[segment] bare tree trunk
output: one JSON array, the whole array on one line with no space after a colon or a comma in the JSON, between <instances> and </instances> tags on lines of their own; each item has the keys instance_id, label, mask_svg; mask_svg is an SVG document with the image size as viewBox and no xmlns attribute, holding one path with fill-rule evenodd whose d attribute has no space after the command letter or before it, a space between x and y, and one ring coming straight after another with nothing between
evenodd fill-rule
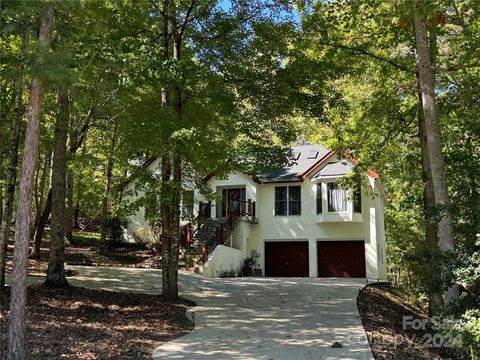
<instances>
[{"instance_id":1,"label":"bare tree trunk","mask_svg":"<svg viewBox=\"0 0 480 360\"><path fill-rule=\"evenodd\" d=\"M33 259L40 259L41 244L43 237L45 228L51 213L52 205L52 190L50 187L47 197L45 205L37 224L34 238L33 249L32 253L30 257Z\"/></svg>"},{"instance_id":2,"label":"bare tree trunk","mask_svg":"<svg viewBox=\"0 0 480 360\"><path fill-rule=\"evenodd\" d=\"M165 299L175 301L178 297L177 272L172 261L176 256L178 259L178 247L175 247L176 239L176 235L174 229L174 203L173 188L171 178L171 156L167 150L161 157L162 176L161 197L161 222L162 226L161 241L162 267L162 294ZM168 0L163 0L162 26L163 24L162 45L163 49L162 54L162 60L169 60L169 20L170 4ZM165 115L169 110L169 91L166 87L162 89L162 105Z\"/></svg>"},{"instance_id":3,"label":"bare tree trunk","mask_svg":"<svg viewBox=\"0 0 480 360\"><path fill-rule=\"evenodd\" d=\"M162 268L162 294L165 299L172 300L176 300L178 296L177 286L175 282L175 274L171 272L172 270L171 261L175 254L175 250L173 247L175 234L174 234L173 230L172 195L171 166L171 160L169 156L164 154L162 157L162 165L161 208L162 225L161 242Z\"/></svg>"},{"instance_id":4,"label":"bare tree trunk","mask_svg":"<svg viewBox=\"0 0 480 360\"><path fill-rule=\"evenodd\" d=\"M166 258L167 263L169 280L168 281L168 299L175 300L178 298L178 272L180 223L180 205L182 189L182 166L181 157L178 149L173 156L173 183L170 189L172 193L172 200L170 203L170 209L171 219L169 240L170 240L168 257ZM173 13L172 20L173 42L173 58L176 62L180 60L181 41L177 30L176 15ZM174 89L174 108L177 115L177 120L181 122L182 114L182 93L180 88L177 84Z\"/></svg>"},{"instance_id":5,"label":"bare tree trunk","mask_svg":"<svg viewBox=\"0 0 480 360\"><path fill-rule=\"evenodd\" d=\"M43 96L42 81L38 78L33 78L30 93L29 111L27 117L27 125L18 200L15 229L15 241L13 259L12 287L11 291L8 345L7 360L25 360L25 317L27 281L26 283L29 238L34 175L38 151L41 118L43 102ZM53 3L47 1L42 12L39 36L39 46L45 48L51 45L54 12Z\"/></svg>"},{"instance_id":6,"label":"bare tree trunk","mask_svg":"<svg viewBox=\"0 0 480 360\"><path fill-rule=\"evenodd\" d=\"M476 166L469 166L467 173L469 192L469 199L470 209L475 209L480 202L479 190L477 185L478 173ZM477 211L471 211L471 219L469 229L471 235L467 240L467 245L471 247L475 246L476 234L480 233L480 213ZM472 143L472 137L467 131L464 135L465 143L465 147L467 159L470 161L474 161L475 157L475 149Z\"/></svg>"},{"instance_id":7,"label":"bare tree trunk","mask_svg":"<svg viewBox=\"0 0 480 360\"><path fill-rule=\"evenodd\" d=\"M101 217L102 221L100 237L100 241L103 246L106 242L107 238L107 234L108 228L106 222L110 214L110 196L113 176L114 162L115 161L114 154L117 142L118 130L118 125L119 124L115 123L112 137L111 142L110 155L109 153L105 171L104 194L102 202L102 213Z\"/></svg>"},{"instance_id":8,"label":"bare tree trunk","mask_svg":"<svg viewBox=\"0 0 480 360\"><path fill-rule=\"evenodd\" d=\"M12 136L10 146L9 163L7 172L5 202L0 231L0 298L2 297L2 293L5 285L5 271L6 265L8 244L10 236L10 229L12 218L14 205L15 189L17 173L19 139L20 129L20 120L21 116L19 108L20 104L17 99L21 102L21 93L23 85L15 101L15 112L12 129Z\"/></svg>"},{"instance_id":9,"label":"bare tree trunk","mask_svg":"<svg viewBox=\"0 0 480 360\"><path fill-rule=\"evenodd\" d=\"M73 239L72 231L73 227L73 206L74 208L73 199L74 183L73 172L69 171L67 166L66 186L66 190L65 213L65 223L64 225L65 237L68 241L68 242L72 243Z\"/></svg>"},{"instance_id":10,"label":"bare tree trunk","mask_svg":"<svg viewBox=\"0 0 480 360\"><path fill-rule=\"evenodd\" d=\"M435 88L435 76L431 61L429 42L423 11L424 2L420 0L412 0L414 13L414 26L416 45L416 53L419 84L420 91L422 95L422 104L425 121L425 135L427 139L428 152L428 156L432 177L435 201L435 208L440 214L440 219L438 223L439 247L444 252L453 249L454 243L454 238L452 222L449 206L449 198L445 167L441 146L440 130L438 124L436 107ZM453 285L444 294L446 304L452 304L458 301L458 286Z\"/></svg>"},{"instance_id":11,"label":"bare tree trunk","mask_svg":"<svg viewBox=\"0 0 480 360\"><path fill-rule=\"evenodd\" d=\"M0 174L0 226L3 221L4 205L4 195L3 197L4 189L4 182L6 179L4 172L2 171ZM4 160L2 152L0 152L0 172L3 167L3 162ZM0 130L2 129L2 125L0 122ZM0 236L0 247L1 245L1 234Z\"/></svg>"},{"instance_id":12,"label":"bare tree trunk","mask_svg":"<svg viewBox=\"0 0 480 360\"><path fill-rule=\"evenodd\" d=\"M66 154L66 150L69 110L69 102L67 90L61 86L58 92L58 104L59 108L56 120L55 129L55 140L52 170L52 205L51 230L49 260L45 285L46 287L64 288L69 286L66 278L64 266L64 252L65 242L64 237L66 185L66 169L67 165Z\"/></svg>"},{"instance_id":13,"label":"bare tree trunk","mask_svg":"<svg viewBox=\"0 0 480 360\"><path fill-rule=\"evenodd\" d=\"M425 132L425 119L423 114L421 93L419 88L419 99L418 128L421 148L422 166L422 174L424 186L423 189L425 229L425 247L432 250L432 256L428 264L426 264L428 271L428 278L433 289L428 293L429 303L429 317L436 313L441 309L443 300L441 293L440 265L435 254L439 248L438 243L437 226L434 220L433 214L435 206L435 202L432 175L429 161L427 140ZM436 289L437 285L440 288Z\"/></svg>"},{"instance_id":14,"label":"bare tree trunk","mask_svg":"<svg viewBox=\"0 0 480 360\"><path fill-rule=\"evenodd\" d=\"M75 203L75 207L73 215L73 228L75 229L79 229L80 227L79 219L80 215L80 202L79 197L77 194L77 199ZM72 239L73 241L73 236Z\"/></svg>"},{"instance_id":15,"label":"bare tree trunk","mask_svg":"<svg viewBox=\"0 0 480 360\"><path fill-rule=\"evenodd\" d=\"M35 224L34 246L31 258L40 259L40 250L41 242L43 238L46 226L48 222L52 208L51 203L51 188L50 188L47 196L47 200L44 207L42 212ZM76 152L82 145L86 138L86 131L79 137L75 136L72 142L72 145L69 150L69 155L73 156ZM73 239L71 235L71 226L66 225L66 229L65 233L67 238L71 241ZM72 190L67 186L67 197L66 201L69 202L70 191L72 191L71 196L73 196L73 176L72 179ZM66 214L68 215L72 211L68 208L66 208ZM44 186L40 186L41 191L43 191ZM42 176L42 183L43 181L43 174ZM91 120L91 117L88 118Z\"/></svg>"},{"instance_id":16,"label":"bare tree trunk","mask_svg":"<svg viewBox=\"0 0 480 360\"><path fill-rule=\"evenodd\" d=\"M21 70L15 85L14 115L13 117L8 165L6 184L5 203L2 213L0 231L0 299L2 298L5 282L5 273L7 256L8 244L10 236L10 229L14 206L15 190L17 177L18 153L20 135L21 119L24 114L22 97L24 88L24 80ZM22 65L28 48L28 31L25 31L25 35L22 42L22 53L19 60Z\"/></svg>"},{"instance_id":17,"label":"bare tree trunk","mask_svg":"<svg viewBox=\"0 0 480 360\"><path fill-rule=\"evenodd\" d=\"M40 168L37 172L34 189L35 191L35 208L36 210L34 226L33 225L34 234L36 231L47 199L45 196L45 190L48 180L48 185L50 188L51 172L51 166L52 154L50 150L45 156L42 167L41 172L40 184L38 184L38 177L40 172Z\"/></svg>"}]
</instances>

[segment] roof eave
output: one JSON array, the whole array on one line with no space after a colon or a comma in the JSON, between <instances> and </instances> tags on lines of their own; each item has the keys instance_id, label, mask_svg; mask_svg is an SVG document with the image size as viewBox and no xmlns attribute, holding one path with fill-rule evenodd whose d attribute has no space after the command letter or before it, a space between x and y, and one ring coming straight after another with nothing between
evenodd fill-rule
<instances>
[{"instance_id":1,"label":"roof eave","mask_svg":"<svg viewBox=\"0 0 480 360\"><path fill-rule=\"evenodd\" d=\"M328 153L311 167L306 171L302 174L298 176L300 180L301 181L302 181L309 175L317 169L322 165L336 153L332 151L331 151Z\"/></svg>"},{"instance_id":2,"label":"roof eave","mask_svg":"<svg viewBox=\"0 0 480 360\"><path fill-rule=\"evenodd\" d=\"M345 151L342 151L341 154L342 157L346 158L352 162L356 165L357 165L361 162L360 161L349 154ZM375 179L379 179L380 177L380 176L377 172L370 168L367 168L368 173L371 177Z\"/></svg>"}]
</instances>

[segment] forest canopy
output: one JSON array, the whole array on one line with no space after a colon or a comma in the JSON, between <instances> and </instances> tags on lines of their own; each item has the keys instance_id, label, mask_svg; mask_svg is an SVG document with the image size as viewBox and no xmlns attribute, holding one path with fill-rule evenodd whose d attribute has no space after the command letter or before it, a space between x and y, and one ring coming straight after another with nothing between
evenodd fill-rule
<instances>
[{"instance_id":1,"label":"forest canopy","mask_svg":"<svg viewBox=\"0 0 480 360\"><path fill-rule=\"evenodd\" d=\"M18 296L12 309L10 331L10 352L22 351L27 256L38 257L47 222L51 231L47 286L68 287L64 266L64 250L76 229L98 229L102 245L111 241L111 228L125 223L126 204L121 198L133 175L147 195L134 204L138 207L154 206L150 218L152 226L159 226L163 297L178 299L178 245L180 234L180 204L186 180L198 183L209 174L224 175L235 169L252 174L284 165L288 154L282 146L317 142L339 153L346 152L359 160L358 173L373 167L380 175L387 195L386 224L389 280L432 314L453 314L463 322L460 331L468 345L458 352L480 355L480 114L480 2L476 0L378 0L290 1L285 0L223 1L190 1L1 1L0 66L0 245L1 285L3 293L8 242L15 242L12 294ZM161 177L150 176L141 165L152 158L160 159Z\"/></svg>"}]
</instances>

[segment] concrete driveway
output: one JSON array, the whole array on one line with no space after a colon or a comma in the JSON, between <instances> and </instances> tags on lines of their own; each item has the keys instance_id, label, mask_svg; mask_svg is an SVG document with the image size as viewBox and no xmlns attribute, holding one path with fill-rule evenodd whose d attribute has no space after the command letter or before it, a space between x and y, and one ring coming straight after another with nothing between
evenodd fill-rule
<instances>
[{"instance_id":1,"label":"concrete driveway","mask_svg":"<svg viewBox=\"0 0 480 360\"><path fill-rule=\"evenodd\" d=\"M153 359L293 359L297 360L304 359L373 359L371 352L356 306L356 296L365 283L363 279L305 278L250 278L210 279L191 273L181 272L179 276L180 295L196 302L198 306L191 309L187 314L195 323L195 330L185 336L158 347L153 354ZM161 294L161 270L146 269L69 266L78 271L79 275L68 279L72 285L109 290ZM342 348L330 348L335 341L343 344Z\"/></svg>"}]
</instances>

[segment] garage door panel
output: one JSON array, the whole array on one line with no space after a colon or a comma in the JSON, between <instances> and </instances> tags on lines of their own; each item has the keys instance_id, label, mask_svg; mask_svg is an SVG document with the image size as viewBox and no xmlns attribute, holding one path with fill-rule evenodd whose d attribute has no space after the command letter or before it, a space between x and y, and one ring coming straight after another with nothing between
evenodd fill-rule
<instances>
[{"instance_id":1,"label":"garage door panel","mask_svg":"<svg viewBox=\"0 0 480 360\"><path fill-rule=\"evenodd\" d=\"M365 277L365 249L363 241L317 241L318 277Z\"/></svg>"},{"instance_id":2,"label":"garage door panel","mask_svg":"<svg viewBox=\"0 0 480 360\"><path fill-rule=\"evenodd\" d=\"M308 242L304 241L284 241L280 242L265 242L265 275L275 277L309 277L308 245Z\"/></svg>"}]
</instances>

